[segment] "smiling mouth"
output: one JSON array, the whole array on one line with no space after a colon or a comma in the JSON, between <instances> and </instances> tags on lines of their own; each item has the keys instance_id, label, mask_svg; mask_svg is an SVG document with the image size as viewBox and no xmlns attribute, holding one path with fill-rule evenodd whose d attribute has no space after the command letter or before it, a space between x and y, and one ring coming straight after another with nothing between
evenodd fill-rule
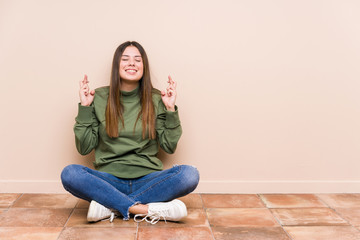
<instances>
[{"instance_id":1,"label":"smiling mouth","mask_svg":"<svg viewBox=\"0 0 360 240\"><path fill-rule=\"evenodd\" d=\"M137 70L132 69L129 69L125 70L125 72L134 73L138 72L137 71Z\"/></svg>"}]
</instances>

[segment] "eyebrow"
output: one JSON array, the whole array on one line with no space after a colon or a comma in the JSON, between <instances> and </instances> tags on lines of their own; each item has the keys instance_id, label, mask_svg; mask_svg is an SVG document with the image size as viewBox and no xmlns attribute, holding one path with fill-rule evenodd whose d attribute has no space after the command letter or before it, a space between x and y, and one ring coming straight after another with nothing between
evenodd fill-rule
<instances>
[{"instance_id":1,"label":"eyebrow","mask_svg":"<svg viewBox=\"0 0 360 240\"><path fill-rule=\"evenodd\" d=\"M128 55L122 55L122 57L131 57ZM133 57L142 57L140 55L136 55Z\"/></svg>"}]
</instances>

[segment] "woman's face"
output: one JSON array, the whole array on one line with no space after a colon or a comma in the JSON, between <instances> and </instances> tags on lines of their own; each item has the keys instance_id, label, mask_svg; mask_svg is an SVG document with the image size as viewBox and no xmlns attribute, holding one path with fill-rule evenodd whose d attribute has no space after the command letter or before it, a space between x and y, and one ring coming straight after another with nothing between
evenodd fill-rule
<instances>
[{"instance_id":1,"label":"woman's face","mask_svg":"<svg viewBox=\"0 0 360 240\"><path fill-rule=\"evenodd\" d=\"M141 55L138 49L134 46L128 46L124 51L120 60L119 72L121 80L125 83L131 81L131 82L135 81L137 82L142 78L143 74L143 63Z\"/></svg>"}]
</instances>

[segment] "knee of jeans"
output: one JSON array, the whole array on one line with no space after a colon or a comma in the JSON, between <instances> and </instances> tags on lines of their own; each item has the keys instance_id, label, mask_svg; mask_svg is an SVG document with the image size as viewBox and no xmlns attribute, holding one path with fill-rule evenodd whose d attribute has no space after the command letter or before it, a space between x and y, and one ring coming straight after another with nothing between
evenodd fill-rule
<instances>
[{"instance_id":1,"label":"knee of jeans","mask_svg":"<svg viewBox=\"0 0 360 240\"><path fill-rule=\"evenodd\" d=\"M71 182L74 181L74 180L78 174L75 173L79 171L78 170L80 165L72 164L67 166L62 170L61 175L61 180L64 187L71 185Z\"/></svg>"},{"instance_id":2,"label":"knee of jeans","mask_svg":"<svg viewBox=\"0 0 360 240\"><path fill-rule=\"evenodd\" d=\"M199 172L196 167L188 165L183 165L182 168L184 180L185 184L191 191L195 190L199 182L200 176Z\"/></svg>"}]
</instances>

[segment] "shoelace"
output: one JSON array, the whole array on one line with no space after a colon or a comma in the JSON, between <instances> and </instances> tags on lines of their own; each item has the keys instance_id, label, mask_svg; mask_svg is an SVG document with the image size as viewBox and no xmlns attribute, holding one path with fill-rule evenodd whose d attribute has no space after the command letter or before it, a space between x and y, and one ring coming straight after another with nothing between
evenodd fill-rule
<instances>
[{"instance_id":1,"label":"shoelace","mask_svg":"<svg viewBox=\"0 0 360 240\"><path fill-rule=\"evenodd\" d=\"M100 221L105 221L109 220L111 224L113 221L113 220L118 216L114 214L116 213L112 212L111 213L110 217L102 220Z\"/></svg>"},{"instance_id":2,"label":"shoelace","mask_svg":"<svg viewBox=\"0 0 360 240\"><path fill-rule=\"evenodd\" d=\"M134 216L134 221L139 223L145 220L147 222L151 224L155 224L161 220L162 218L167 224L165 214L161 211L158 212L160 213L146 214L138 214ZM137 217L143 217L142 219L138 220Z\"/></svg>"}]
</instances>

